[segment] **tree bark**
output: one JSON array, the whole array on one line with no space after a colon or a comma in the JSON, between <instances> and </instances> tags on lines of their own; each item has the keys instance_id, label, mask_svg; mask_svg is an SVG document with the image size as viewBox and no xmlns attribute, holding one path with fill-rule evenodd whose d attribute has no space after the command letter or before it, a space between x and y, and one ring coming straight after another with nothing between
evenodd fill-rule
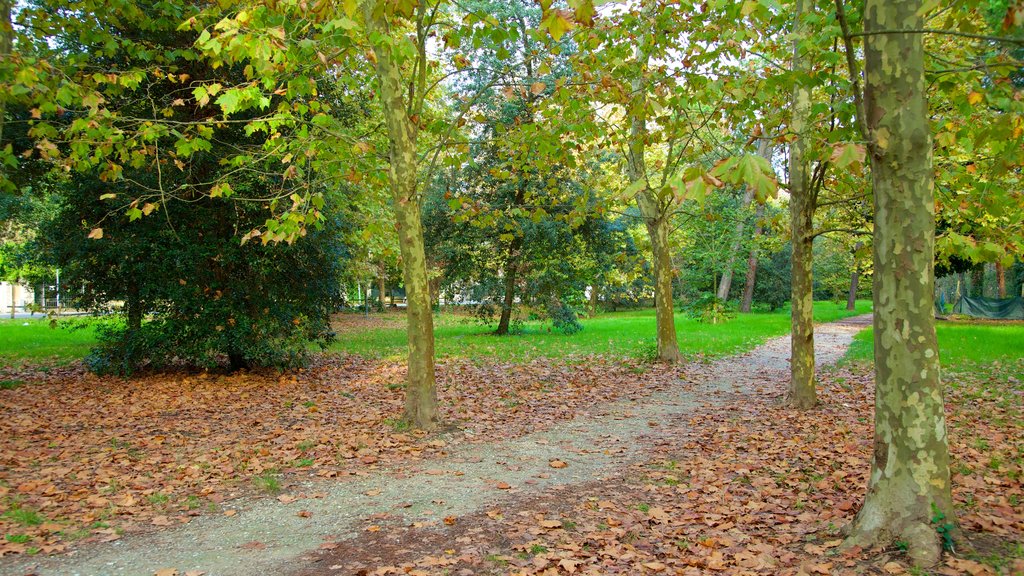
<instances>
[{"instance_id":1,"label":"tree bark","mask_svg":"<svg viewBox=\"0 0 1024 576\"><path fill-rule=\"evenodd\" d=\"M599 285L595 283L591 287L589 302L588 316L592 318L596 316L599 303Z\"/></svg>"},{"instance_id":2,"label":"tree bark","mask_svg":"<svg viewBox=\"0 0 1024 576\"><path fill-rule=\"evenodd\" d=\"M139 285L135 282L130 282L127 288L126 300L125 302L127 327L129 331L135 332L140 330L144 314L140 296Z\"/></svg>"},{"instance_id":3,"label":"tree bark","mask_svg":"<svg viewBox=\"0 0 1024 576\"><path fill-rule=\"evenodd\" d=\"M672 286L673 271L669 239L671 211L666 203L660 200L656 194L645 186L636 195L637 206L646 225L652 247L652 266L654 274L656 322L657 355L659 360L668 363L676 363L682 360L675 331ZM647 132L645 111L646 105L646 94L642 79L638 78L633 84L633 91L639 101L630 106L630 134L627 161L627 175L631 183L647 180L645 157ZM642 67L646 70L647 56L637 51Z\"/></svg>"},{"instance_id":4,"label":"tree bark","mask_svg":"<svg viewBox=\"0 0 1024 576\"><path fill-rule=\"evenodd\" d=\"M518 236L510 242L508 256L506 260L504 274L503 301L498 326L495 332L496 335L507 335L509 331L511 315L514 304L515 292L515 287L518 269L516 256L518 252L519 244L519 238Z\"/></svg>"},{"instance_id":5,"label":"tree bark","mask_svg":"<svg viewBox=\"0 0 1024 576\"><path fill-rule=\"evenodd\" d=\"M719 300L728 300L731 287L735 262L742 244L742 238L746 222L746 212L754 198L754 189L750 186L746 186L742 201L740 213L735 226L733 241L725 265L722 276L719 282L716 295Z\"/></svg>"},{"instance_id":6,"label":"tree bark","mask_svg":"<svg viewBox=\"0 0 1024 576\"><path fill-rule=\"evenodd\" d=\"M373 42L380 99L390 144L389 180L395 212L407 299L408 369L404 418L416 428L426 430L434 428L438 421L434 358L434 338L431 293L425 254L421 214L421 199L418 192L417 126L408 115L398 52L400 48L390 39L383 13L377 10L377 2L371 1L363 4L369 37L376 38Z\"/></svg>"},{"instance_id":7,"label":"tree bark","mask_svg":"<svg viewBox=\"0 0 1024 576\"><path fill-rule=\"evenodd\" d=\"M874 253L875 434L872 467L864 504L853 521L845 546L887 545L896 540L906 542L911 559L919 566L932 566L940 559L942 547L936 528L954 529L955 515L950 492L949 459L933 304L934 209L932 147L925 90L922 35L917 33L869 34L879 30L922 29L921 1L891 2L884 0L867 0L864 14L866 79L862 125L870 156L874 198Z\"/></svg>"},{"instance_id":8,"label":"tree bark","mask_svg":"<svg viewBox=\"0 0 1024 576\"><path fill-rule=\"evenodd\" d=\"M810 90L798 82L793 90L793 109L790 129L796 138L790 143L789 164L790 215L792 241L791 324L791 378L786 402L793 408L805 410L816 406L813 310L813 261L812 250L815 203L807 155L808 139L804 133L810 116L811 100ZM795 36L793 54L793 70L804 75L809 69L808 57L800 52L801 39L806 37L808 32L803 21L812 6L810 0L797 0L795 8Z\"/></svg>"},{"instance_id":9,"label":"tree bark","mask_svg":"<svg viewBox=\"0 0 1024 576\"><path fill-rule=\"evenodd\" d=\"M758 251L756 245L752 245L748 257L744 289L740 310L743 313L749 313L752 307L753 295L756 282L758 263ZM755 211L755 221L757 221L752 237L756 243L756 238L762 234L763 230L760 220L763 216L764 210L764 204L759 204Z\"/></svg>"},{"instance_id":10,"label":"tree bark","mask_svg":"<svg viewBox=\"0 0 1024 576\"><path fill-rule=\"evenodd\" d=\"M382 269L378 278L378 289L379 293L378 298L378 302L380 310L383 311L386 309L386 300L385 293L386 283L386 279L384 275L384 270Z\"/></svg>"},{"instance_id":11,"label":"tree bark","mask_svg":"<svg viewBox=\"0 0 1024 576\"><path fill-rule=\"evenodd\" d=\"M859 286L860 272L856 259L856 252L860 250L863 246L863 242L857 242L854 248L854 256L851 274L851 280L846 309L849 311L855 310L856 302L856 298Z\"/></svg>"},{"instance_id":12,"label":"tree bark","mask_svg":"<svg viewBox=\"0 0 1024 576\"><path fill-rule=\"evenodd\" d=\"M1006 298L1007 294L1005 268L1000 261L995 264L998 287L998 297L1002 299Z\"/></svg>"}]
</instances>

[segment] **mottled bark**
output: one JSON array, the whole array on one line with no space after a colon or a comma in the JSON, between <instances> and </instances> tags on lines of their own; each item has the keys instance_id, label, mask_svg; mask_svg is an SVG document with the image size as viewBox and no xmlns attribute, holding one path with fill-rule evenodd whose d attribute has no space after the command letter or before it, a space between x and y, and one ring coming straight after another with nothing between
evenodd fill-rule
<instances>
[{"instance_id":1,"label":"mottled bark","mask_svg":"<svg viewBox=\"0 0 1024 576\"><path fill-rule=\"evenodd\" d=\"M810 90L798 82L794 88L790 129L794 136L789 148L789 171L790 217L792 240L791 322L791 378L787 398L788 405L798 409L808 409L816 405L813 312L813 221L815 201L810 174L809 160L807 156L808 138L805 133L811 109ZM809 69L808 57L800 52L800 41L807 36L808 30L803 21L812 6L810 0L797 0L795 8L795 29L793 70L804 75Z\"/></svg>"},{"instance_id":2,"label":"mottled bark","mask_svg":"<svg viewBox=\"0 0 1024 576\"><path fill-rule=\"evenodd\" d=\"M596 284L592 285L589 297L588 316L592 318L596 316L599 303L599 293L600 287Z\"/></svg>"},{"instance_id":3,"label":"mottled bark","mask_svg":"<svg viewBox=\"0 0 1024 576\"><path fill-rule=\"evenodd\" d=\"M416 428L431 429L437 425L438 418L434 361L434 339L431 292L424 247L421 213L421 200L418 191L417 125L411 120L407 111L406 84L402 76L398 57L399 47L390 42L382 11L377 10L377 1L363 4L369 36L376 39L372 45L376 59L376 75L379 82L378 91L390 144L389 181L395 213L407 300L408 369L404 418Z\"/></svg>"},{"instance_id":4,"label":"mottled bark","mask_svg":"<svg viewBox=\"0 0 1024 576\"><path fill-rule=\"evenodd\" d=\"M380 310L384 310L386 306L386 295L385 297L386 280L383 274L385 272L381 271L381 275L378 278L378 302Z\"/></svg>"},{"instance_id":5,"label":"mottled bark","mask_svg":"<svg viewBox=\"0 0 1024 576\"><path fill-rule=\"evenodd\" d=\"M1005 268L999 261L995 265L998 289L998 297L1001 299L1006 298L1007 294L1006 281Z\"/></svg>"},{"instance_id":6,"label":"mottled bark","mask_svg":"<svg viewBox=\"0 0 1024 576\"><path fill-rule=\"evenodd\" d=\"M851 273L851 278L846 310L851 311L855 310L857 293L859 288L860 270L856 261L856 252L860 250L863 246L863 242L857 242L853 250L854 252L854 256Z\"/></svg>"},{"instance_id":7,"label":"mottled bark","mask_svg":"<svg viewBox=\"0 0 1024 576\"><path fill-rule=\"evenodd\" d=\"M890 2L883 0L867 0L865 10L865 64L864 122L870 157L874 199L874 247L875 433L872 465L865 502L852 524L846 546L870 547L903 540L914 563L925 567L937 563L942 552L936 528L936 511L944 516L943 524L956 522L950 491L949 459L933 305L934 208L932 146L925 90L922 37L916 33L869 34L881 30L919 29L924 26L920 1Z\"/></svg>"},{"instance_id":8,"label":"mottled bark","mask_svg":"<svg viewBox=\"0 0 1024 576\"><path fill-rule=\"evenodd\" d=\"M646 186L636 194L637 206L646 225L651 243L655 293L657 353L659 360L670 363L680 362L682 358L678 344L674 321L672 285L673 269L671 260L670 235L670 206ZM634 94L640 101L631 106L629 146L627 160L627 175L631 183L647 180L645 155L647 140L645 87L640 79L633 84ZM646 67L647 56L641 56L642 65Z\"/></svg>"},{"instance_id":9,"label":"mottled bark","mask_svg":"<svg viewBox=\"0 0 1024 576\"><path fill-rule=\"evenodd\" d=\"M764 204L758 204L755 213L755 221L757 222L752 237L755 241L750 250L748 257L743 296L740 308L740 312L747 313L751 312L754 291L756 283L758 264L758 250L756 244L757 237L761 235L763 230L760 220L763 216L764 208Z\"/></svg>"}]
</instances>

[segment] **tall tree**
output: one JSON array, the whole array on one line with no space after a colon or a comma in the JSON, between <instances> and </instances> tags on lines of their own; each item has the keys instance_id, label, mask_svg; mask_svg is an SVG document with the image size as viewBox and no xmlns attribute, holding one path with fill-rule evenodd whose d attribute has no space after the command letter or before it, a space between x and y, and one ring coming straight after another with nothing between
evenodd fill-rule
<instances>
[{"instance_id":1,"label":"tall tree","mask_svg":"<svg viewBox=\"0 0 1024 576\"><path fill-rule=\"evenodd\" d=\"M866 547L898 540L906 542L914 563L926 566L937 562L943 550L937 527L948 533L956 519L951 497L948 448L933 307L933 263L935 222L931 131L925 90L922 1L866 0L864 11L865 88L862 103L855 85L860 127L868 146L874 195L874 265L875 431L872 467L864 504L853 521L846 545ZM858 78L849 28L843 31L853 79ZM842 0L835 0L840 20L845 22Z\"/></svg>"},{"instance_id":2,"label":"tall tree","mask_svg":"<svg viewBox=\"0 0 1024 576\"><path fill-rule=\"evenodd\" d=\"M368 0L361 6L375 66L380 101L389 138L389 160L388 175L398 232L407 302L408 367L405 416L416 428L432 429L438 420L434 362L434 337L431 294L424 245L421 211L422 197L420 190L418 140L420 128L417 121L424 114L428 87L428 67L427 40L440 6L426 2L416 3L410 22L406 23L395 12L395 6L379 0ZM414 51L409 51L406 36L400 32L407 25L412 26Z\"/></svg>"},{"instance_id":3,"label":"tall tree","mask_svg":"<svg viewBox=\"0 0 1024 576\"><path fill-rule=\"evenodd\" d=\"M811 91L804 82L798 81L794 84L790 128L793 134L789 149L789 172L790 216L792 243L791 328L791 375L787 401L793 408L808 409L816 405L813 312L813 222L816 203L816 185L812 178L810 160L807 154L810 136L806 133L811 112ZM810 35L808 17L813 9L813 0L796 0L794 18L793 71L800 75L806 75L810 69L809 56L806 52L807 39Z\"/></svg>"}]
</instances>

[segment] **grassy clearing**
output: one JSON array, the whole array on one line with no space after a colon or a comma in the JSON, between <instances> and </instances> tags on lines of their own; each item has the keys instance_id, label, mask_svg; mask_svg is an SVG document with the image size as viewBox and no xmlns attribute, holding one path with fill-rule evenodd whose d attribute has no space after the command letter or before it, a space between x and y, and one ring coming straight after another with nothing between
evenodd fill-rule
<instances>
[{"instance_id":1,"label":"grassy clearing","mask_svg":"<svg viewBox=\"0 0 1024 576\"><path fill-rule=\"evenodd\" d=\"M49 321L45 318L11 319L0 320L0 366L20 364L28 362L35 363L43 362L66 363L83 358L94 344L96 339L94 327L88 325L79 329L72 329L62 325L52 329Z\"/></svg>"},{"instance_id":2,"label":"grassy clearing","mask_svg":"<svg viewBox=\"0 0 1024 576\"><path fill-rule=\"evenodd\" d=\"M645 357L653 354L656 322L654 309L603 314L591 319L581 319L585 330L569 337L551 329L549 324L538 322L526 322L522 334L502 337L491 335L493 327L481 326L462 316L442 314L437 317L435 330L437 354L442 357L481 358L492 357L512 361L526 361L535 358L598 354L613 357ZM680 346L684 355L722 356L747 350L772 337L788 333L790 318L787 308L773 313L744 314L726 323L714 325L701 323L681 313L676 313L676 324ZM331 349L365 356L401 359L407 354L405 328L397 327L344 331ZM854 312L845 311L845 304L815 302L815 319L821 323L870 311L870 301L859 301Z\"/></svg>"},{"instance_id":3,"label":"grassy clearing","mask_svg":"<svg viewBox=\"0 0 1024 576\"><path fill-rule=\"evenodd\" d=\"M582 319L585 329L578 334L567 336L552 330L549 323L525 322L523 334L497 338L490 333L494 328L477 324L463 316L441 313L436 318L436 343L438 355L442 357L480 358L495 357L503 360L526 361L535 358L562 358L567 356L597 354L615 357L645 357L654 353L655 316L653 309L602 314L592 319ZM83 358L96 342L95 330L89 319L71 321L72 325L86 325L75 330L63 325L52 329L46 319L0 320L0 366L27 363L67 363ZM769 338L787 333L789 329L789 309L785 308L776 312L745 314L723 324L713 325L701 323L679 312L675 317L681 350L687 356L704 355L721 356L748 350ZM332 350L378 358L404 359L407 352L404 318L396 314L388 314L388 324L369 329L343 331ZM859 301L854 312L848 312L842 304L830 302L815 302L815 319L820 322L827 322L851 315L870 311L870 301Z\"/></svg>"},{"instance_id":4,"label":"grassy clearing","mask_svg":"<svg viewBox=\"0 0 1024 576\"><path fill-rule=\"evenodd\" d=\"M1024 349L1024 323L1006 323L958 321L942 321L937 323L936 327L939 344L940 357L944 366L951 367L1020 358ZM858 361L870 361L873 357L873 331L869 328L856 335L846 359Z\"/></svg>"}]
</instances>

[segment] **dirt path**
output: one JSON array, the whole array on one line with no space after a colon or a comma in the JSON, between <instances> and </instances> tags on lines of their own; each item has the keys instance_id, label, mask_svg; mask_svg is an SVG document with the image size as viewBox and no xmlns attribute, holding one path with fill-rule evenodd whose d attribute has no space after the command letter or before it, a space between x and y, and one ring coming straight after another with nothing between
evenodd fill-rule
<instances>
[{"instance_id":1,"label":"dirt path","mask_svg":"<svg viewBox=\"0 0 1024 576\"><path fill-rule=\"evenodd\" d=\"M443 457L419 464L416 469L391 470L345 482L312 481L289 488L280 499L263 498L240 502L234 516L202 516L185 525L93 546L56 557L27 559L0 565L1 574L119 575L148 576L163 568L203 571L208 576L280 574L310 570L306 553L316 550L325 542L353 538L376 528L443 523L445 518L475 515L490 507L550 495L565 487L596 482L635 461L649 444L656 443L664 428L680 416L743 392L749 383L780 381L788 377L789 336L773 339L749 353L688 369L675 389L636 400L597 406L568 422L524 437L484 444L459 446ZM842 357L854 334L870 324L868 315L817 326L816 351L819 364L830 364ZM550 466L553 459L567 463L563 469Z\"/></svg>"}]
</instances>

